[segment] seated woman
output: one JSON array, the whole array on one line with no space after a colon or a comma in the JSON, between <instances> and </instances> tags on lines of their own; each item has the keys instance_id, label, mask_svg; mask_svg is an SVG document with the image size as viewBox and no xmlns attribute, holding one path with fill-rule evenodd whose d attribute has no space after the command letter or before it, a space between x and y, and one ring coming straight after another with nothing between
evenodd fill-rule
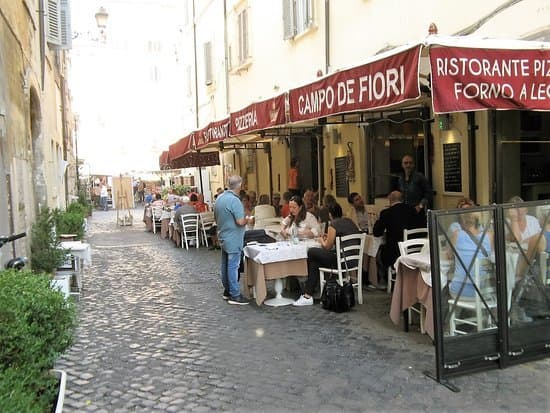
<instances>
[{"instance_id":1,"label":"seated woman","mask_svg":"<svg viewBox=\"0 0 550 413\"><path fill-rule=\"evenodd\" d=\"M506 219L510 229L507 234L507 241L512 242L512 248L516 248L518 243L529 261L533 260L536 254L545 250L546 246L546 238L541 234L542 230L541 226L536 217L528 214L528 209L524 207L518 208L511 208L507 210L507 217ZM527 271L528 263L523 254L520 254L516 271L516 275L519 280ZM514 196L507 202L512 203L523 203L523 199L518 196Z\"/></svg>"},{"instance_id":2,"label":"seated woman","mask_svg":"<svg viewBox=\"0 0 550 413\"><path fill-rule=\"evenodd\" d=\"M330 220L330 225L328 228L327 233L322 235L320 239L321 247L309 248L307 261L308 269L308 277L304 289L304 293L292 304L295 306L306 306L314 304L312 296L316 289L319 281L319 267L337 268L337 254L335 248L336 237L359 233L359 229L351 219L343 216L342 207L335 202L328 205Z\"/></svg>"},{"instance_id":3,"label":"seated woman","mask_svg":"<svg viewBox=\"0 0 550 413\"><path fill-rule=\"evenodd\" d=\"M461 299L474 299L476 295L476 291L473 285L474 279L474 267L472 260L477 259L487 263L492 253L492 245L493 241L491 232L484 232L480 224L480 216L478 212L467 213L461 214L459 218L459 227L455 229L451 236L451 241L456 249L455 265L454 276L449 286L449 291L453 297L460 296ZM483 280L495 276L494 272L488 272L488 266L484 265L480 265L479 272L480 279ZM482 287L478 285L478 289Z\"/></svg>"},{"instance_id":4,"label":"seated woman","mask_svg":"<svg viewBox=\"0 0 550 413\"><path fill-rule=\"evenodd\" d=\"M307 212L302 198L298 196L293 196L289 202L289 208L290 214L281 222L281 235L286 239L290 238L294 228L296 228L298 237L301 239L318 237L320 234L320 228L317 220L311 213Z\"/></svg>"}]
</instances>

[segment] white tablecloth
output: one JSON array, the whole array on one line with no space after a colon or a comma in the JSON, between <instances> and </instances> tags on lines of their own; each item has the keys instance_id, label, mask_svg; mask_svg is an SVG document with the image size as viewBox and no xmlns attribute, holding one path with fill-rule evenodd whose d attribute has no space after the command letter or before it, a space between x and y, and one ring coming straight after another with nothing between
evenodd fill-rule
<instances>
[{"instance_id":1,"label":"white tablecloth","mask_svg":"<svg viewBox=\"0 0 550 413\"><path fill-rule=\"evenodd\" d=\"M296 245L289 241L282 241L266 244L248 244L244 249L244 255L249 258L258 263L263 264L301 259L307 258L307 249L311 247L317 247L321 245L318 242L313 240L306 240L300 241Z\"/></svg>"},{"instance_id":2,"label":"white tablecloth","mask_svg":"<svg viewBox=\"0 0 550 413\"><path fill-rule=\"evenodd\" d=\"M65 241L60 243L60 247L63 249L69 250L69 253L76 257L81 258L83 265L90 266L92 261L91 252L91 248L88 243L84 243L80 241Z\"/></svg>"}]
</instances>

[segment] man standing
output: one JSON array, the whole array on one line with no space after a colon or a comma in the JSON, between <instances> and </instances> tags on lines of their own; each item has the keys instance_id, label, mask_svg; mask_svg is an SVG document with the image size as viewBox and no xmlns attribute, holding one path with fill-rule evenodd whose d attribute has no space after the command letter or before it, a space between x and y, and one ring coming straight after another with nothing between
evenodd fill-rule
<instances>
[{"instance_id":1,"label":"man standing","mask_svg":"<svg viewBox=\"0 0 550 413\"><path fill-rule=\"evenodd\" d=\"M227 300L229 304L244 305L250 303L241 295L238 279L238 272L243 246L245 227L252 218L244 216L244 208L238 195L241 188L242 180L241 176L230 176L228 189L218 196L214 208L215 219L218 230L218 237L222 252L221 267L221 275L222 283L224 287L223 298Z\"/></svg>"},{"instance_id":2,"label":"man standing","mask_svg":"<svg viewBox=\"0 0 550 413\"><path fill-rule=\"evenodd\" d=\"M290 164L290 168L288 171L288 191L293 195L301 196L299 182L300 178L299 173L299 163L298 158L292 158Z\"/></svg>"},{"instance_id":3,"label":"man standing","mask_svg":"<svg viewBox=\"0 0 550 413\"><path fill-rule=\"evenodd\" d=\"M415 165L413 157L410 155L405 155L402 159L402 163L403 173L399 176L398 189L403 194L403 202L415 208L418 213L423 212L432 206L433 193L430 185L425 176L415 170Z\"/></svg>"}]
</instances>

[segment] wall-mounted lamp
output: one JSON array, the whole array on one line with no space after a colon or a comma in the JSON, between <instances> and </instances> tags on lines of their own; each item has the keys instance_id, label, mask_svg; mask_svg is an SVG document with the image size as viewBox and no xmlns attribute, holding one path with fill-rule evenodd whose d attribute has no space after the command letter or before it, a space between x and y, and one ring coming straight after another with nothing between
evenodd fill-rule
<instances>
[{"instance_id":1,"label":"wall-mounted lamp","mask_svg":"<svg viewBox=\"0 0 550 413\"><path fill-rule=\"evenodd\" d=\"M97 25L97 26L100 30L104 30L105 29L107 25L107 21L109 16L106 10L102 5L98 11L97 13L96 11L95 17Z\"/></svg>"}]
</instances>

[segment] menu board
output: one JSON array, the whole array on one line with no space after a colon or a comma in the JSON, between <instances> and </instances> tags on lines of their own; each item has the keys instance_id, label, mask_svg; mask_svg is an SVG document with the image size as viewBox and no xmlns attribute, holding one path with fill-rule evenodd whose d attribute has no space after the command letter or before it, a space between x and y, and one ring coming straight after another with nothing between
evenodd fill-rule
<instances>
[{"instance_id":1,"label":"menu board","mask_svg":"<svg viewBox=\"0 0 550 413\"><path fill-rule=\"evenodd\" d=\"M335 159L335 170L336 192L336 197L347 197L349 193L349 185L348 180L346 174L347 161L347 157L339 157Z\"/></svg>"},{"instance_id":2,"label":"menu board","mask_svg":"<svg viewBox=\"0 0 550 413\"><path fill-rule=\"evenodd\" d=\"M443 159L444 181L444 191L449 192L462 193L462 184L461 161L461 150L460 143L449 143L447 144L443 144Z\"/></svg>"}]
</instances>

